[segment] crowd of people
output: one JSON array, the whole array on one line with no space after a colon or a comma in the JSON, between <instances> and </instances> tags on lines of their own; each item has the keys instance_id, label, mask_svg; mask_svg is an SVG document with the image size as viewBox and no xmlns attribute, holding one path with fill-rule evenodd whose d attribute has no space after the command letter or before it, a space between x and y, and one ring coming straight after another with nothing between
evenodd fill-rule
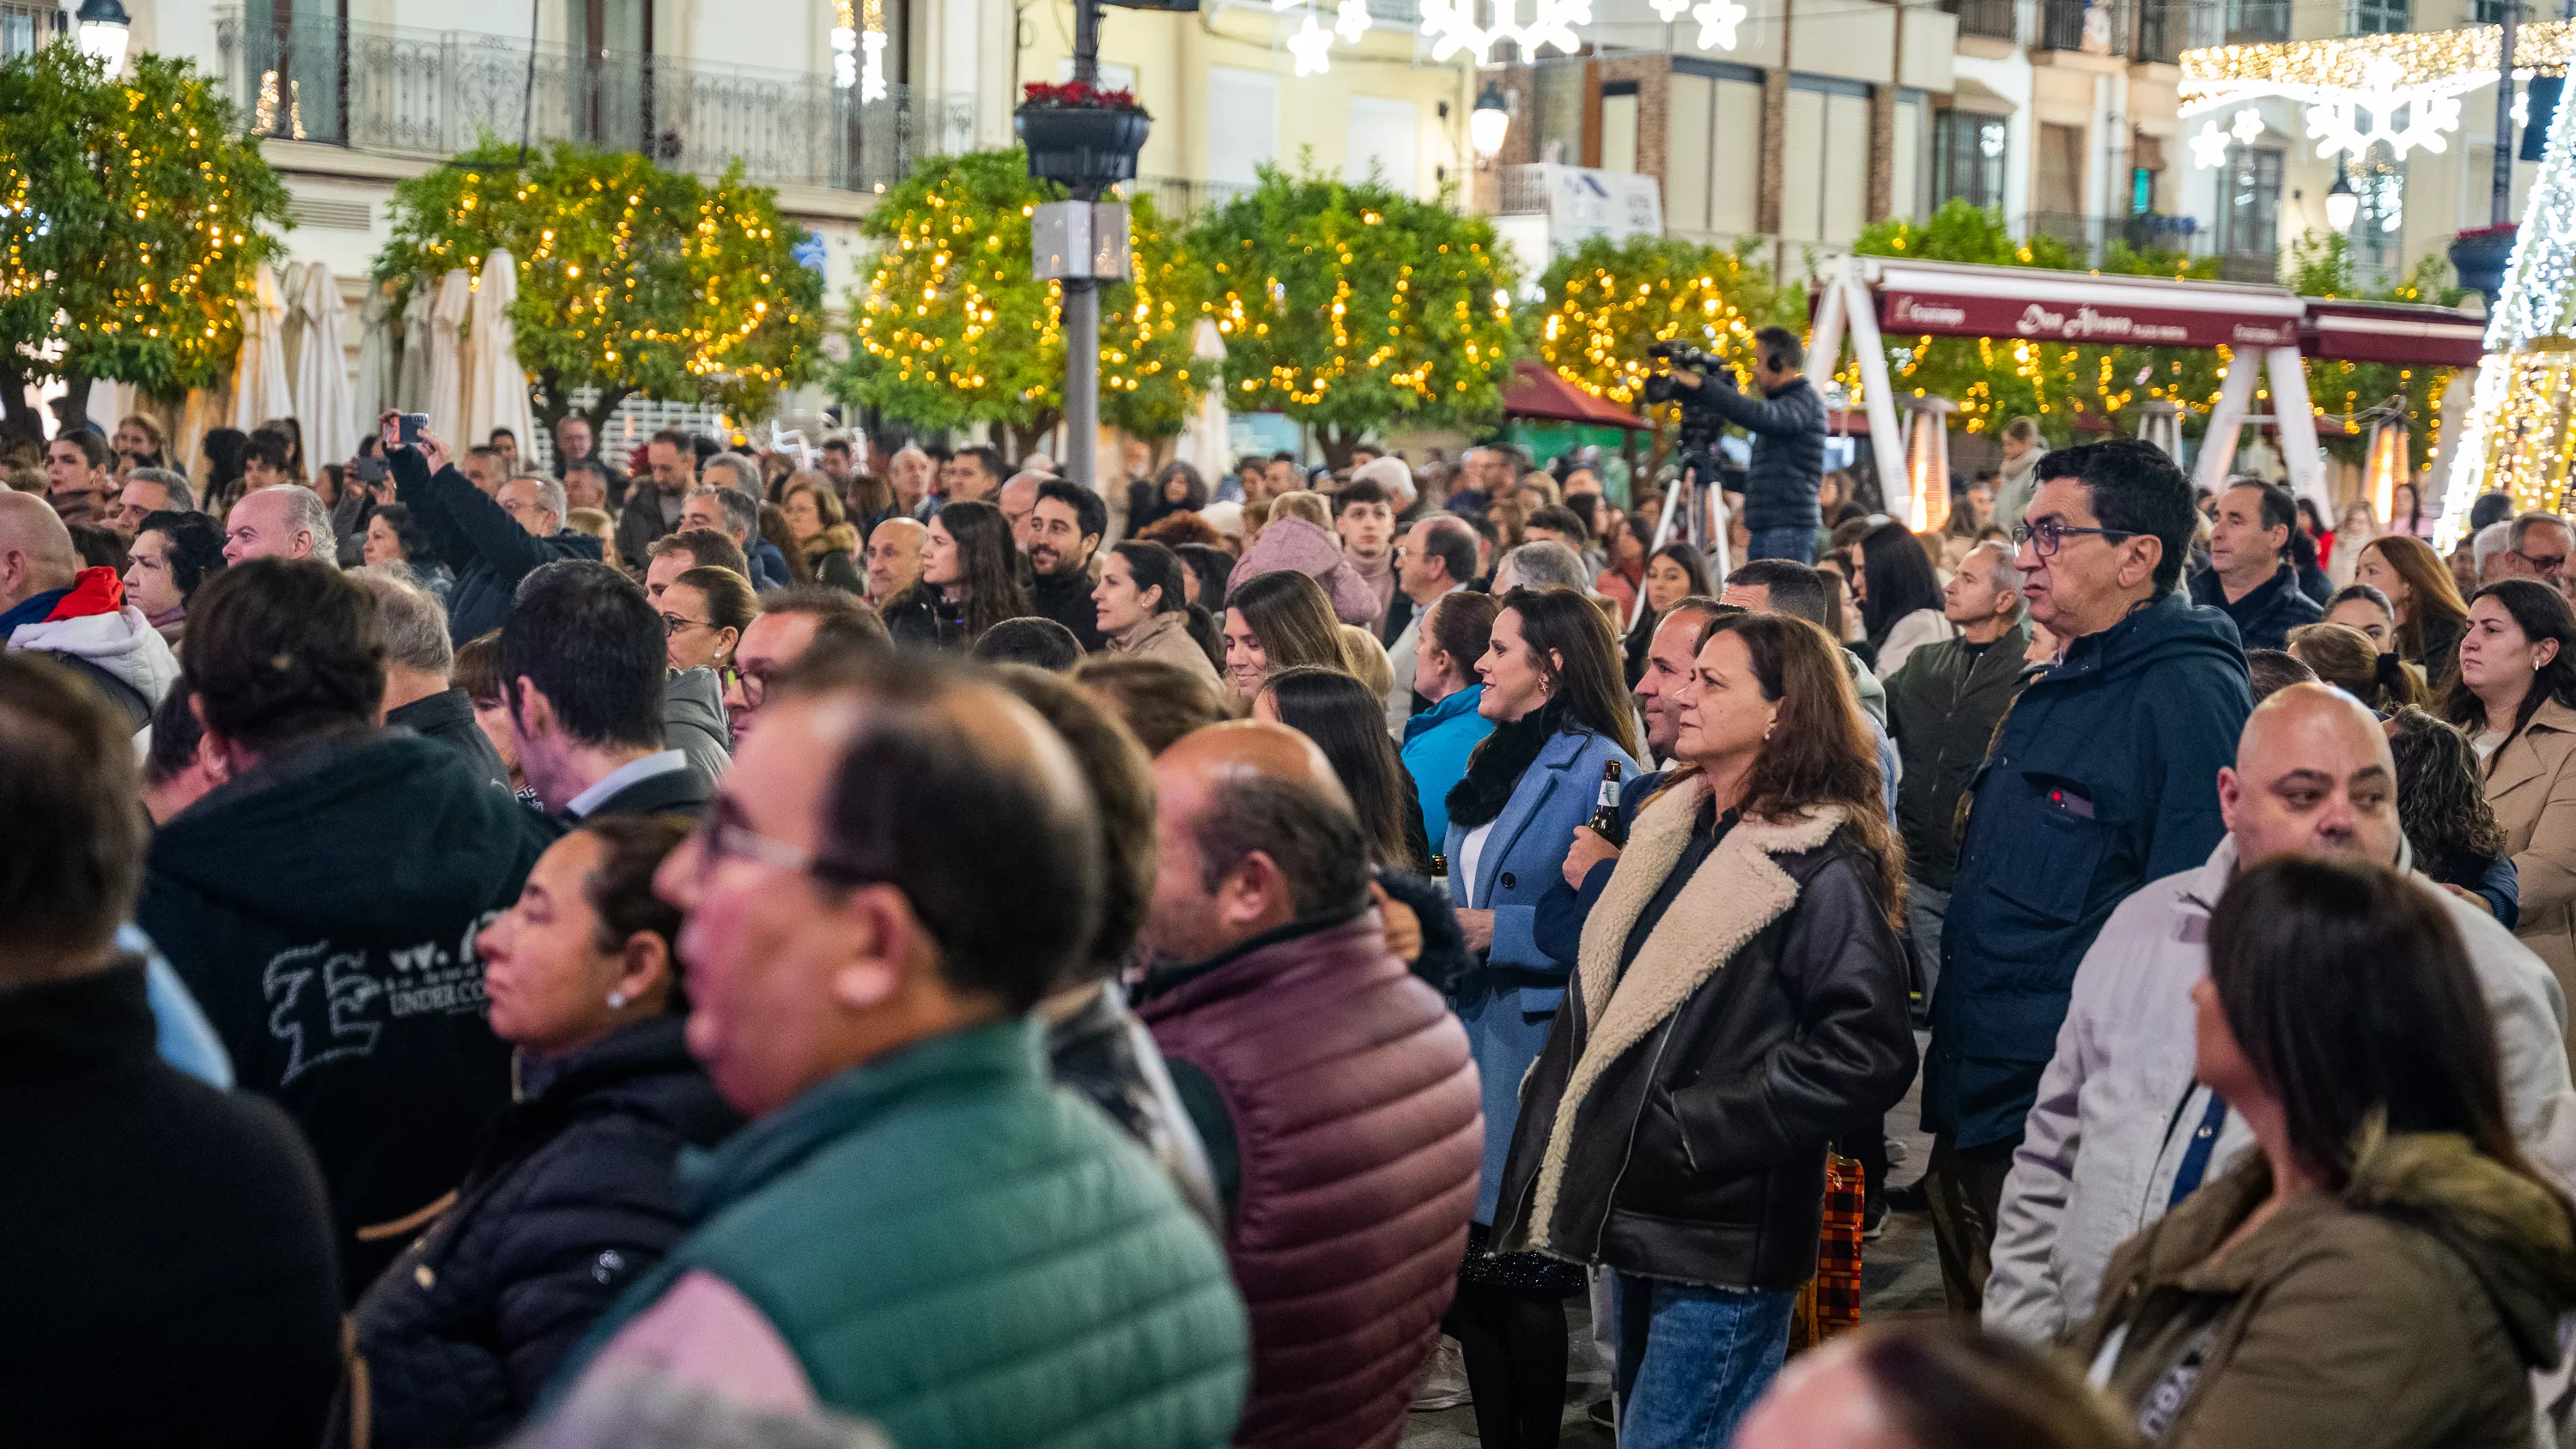
<instances>
[{"instance_id":1,"label":"crowd of people","mask_svg":"<svg viewBox=\"0 0 2576 1449\"><path fill-rule=\"evenodd\" d=\"M2576 1296L2576 1112L2566 998L2576 979L2576 531L2485 499L2459 557L2436 555L2416 510L2338 521L2251 477L2201 497L2163 452L2129 439L2048 450L2025 419L1935 534L1868 512L1868 483L1825 471L1795 337L1772 329L1730 419L1754 435L1722 547L1699 547L1589 462L1480 444L1457 460L1251 458L1215 483L1180 462L1092 488L1037 456L835 437L807 457L729 452L673 429L611 464L572 416L539 462L502 433L461 450L388 414L356 458L310 468L292 422L214 436L179 470L146 418L54 439L40 487L0 494L0 1027L0 1441L111 1445L1390 1446L1416 1409L1467 1405L1486 1449L1550 1449L1565 1432L1576 1299L1612 1374L1600 1417L1627 1447L2527 1445L2566 1418L2559 1350ZM1854 1327L1859 1262L1891 1210L1929 1214L1948 1318ZM1931 1157L1901 1186L1885 1123L1918 1082Z\"/></svg>"}]
</instances>

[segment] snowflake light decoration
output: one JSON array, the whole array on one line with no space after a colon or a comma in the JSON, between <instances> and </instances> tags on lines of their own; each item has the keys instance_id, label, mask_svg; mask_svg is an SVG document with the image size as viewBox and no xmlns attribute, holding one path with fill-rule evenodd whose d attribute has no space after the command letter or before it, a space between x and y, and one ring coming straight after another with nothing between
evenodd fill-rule
<instances>
[{"instance_id":1,"label":"snowflake light decoration","mask_svg":"<svg viewBox=\"0 0 2576 1449\"><path fill-rule=\"evenodd\" d=\"M2228 131L2238 143L2248 145L2259 139L2265 129L2263 119L2258 109L2249 106L2238 110Z\"/></svg>"},{"instance_id":2,"label":"snowflake light decoration","mask_svg":"<svg viewBox=\"0 0 2576 1449\"><path fill-rule=\"evenodd\" d=\"M2385 143L2399 159L2416 146L2436 153L2447 150L2445 133L2459 127L2461 99L2402 92L2371 97L2336 100L2313 106L2307 112L2307 135L2320 139L2316 154L2322 158L2344 153L2359 157L2368 155L2374 145ZM2370 118L2367 128L2359 124L2364 113ZM2395 123L2402 112L2404 125Z\"/></svg>"},{"instance_id":3,"label":"snowflake light decoration","mask_svg":"<svg viewBox=\"0 0 2576 1449\"><path fill-rule=\"evenodd\" d=\"M1294 57L1294 73L1298 76L1322 74L1329 70L1328 52L1332 41L1332 33L1319 26L1313 12L1309 10L1299 31L1287 40L1286 45Z\"/></svg>"},{"instance_id":4,"label":"snowflake light decoration","mask_svg":"<svg viewBox=\"0 0 2576 1449\"><path fill-rule=\"evenodd\" d=\"M1690 0L1649 0L1650 5L1661 21L1670 24L1691 7Z\"/></svg>"},{"instance_id":5,"label":"snowflake light decoration","mask_svg":"<svg viewBox=\"0 0 2576 1449\"><path fill-rule=\"evenodd\" d=\"M2201 130L2189 138L2189 144L2194 154L2195 167L2199 169L2215 169L2224 165L2230 141L2229 135L2219 129L2214 121L2204 121Z\"/></svg>"},{"instance_id":6,"label":"snowflake light decoration","mask_svg":"<svg viewBox=\"0 0 2576 1449\"><path fill-rule=\"evenodd\" d=\"M1732 51L1738 43L1738 27L1748 16L1747 8L1736 0L1702 0L1690 12L1700 25L1696 43L1700 49Z\"/></svg>"},{"instance_id":7,"label":"snowflake light decoration","mask_svg":"<svg viewBox=\"0 0 2576 1449\"><path fill-rule=\"evenodd\" d=\"M1371 17L1366 0L1340 0L1334 29L1344 42L1356 45L1371 26Z\"/></svg>"},{"instance_id":8,"label":"snowflake light decoration","mask_svg":"<svg viewBox=\"0 0 2576 1449\"><path fill-rule=\"evenodd\" d=\"M1434 42L1432 58L1437 63L1464 49L1479 65L1490 63L1494 44L1509 39L1529 53L1546 44L1570 56L1582 43L1571 27L1592 21L1591 0L1533 0L1534 14L1526 26L1519 21L1520 0L1491 0L1494 15L1490 24L1479 28L1472 19L1475 0L1422 0L1422 33Z\"/></svg>"}]
</instances>

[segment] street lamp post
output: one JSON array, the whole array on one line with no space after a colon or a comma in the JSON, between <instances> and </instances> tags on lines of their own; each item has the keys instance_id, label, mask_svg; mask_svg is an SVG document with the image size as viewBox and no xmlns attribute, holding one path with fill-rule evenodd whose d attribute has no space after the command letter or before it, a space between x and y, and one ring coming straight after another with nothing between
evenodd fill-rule
<instances>
[{"instance_id":1,"label":"street lamp post","mask_svg":"<svg viewBox=\"0 0 2576 1449\"><path fill-rule=\"evenodd\" d=\"M119 0L84 0L76 13L77 43L82 53L100 62L111 77L121 70L130 35L130 18Z\"/></svg>"},{"instance_id":2,"label":"street lamp post","mask_svg":"<svg viewBox=\"0 0 2576 1449\"><path fill-rule=\"evenodd\" d=\"M1073 84L1064 95L1041 102L1045 87L1030 87L1031 98L1017 113L1018 129L1028 148L1031 176L1064 184L1073 199L1040 205L1032 219L1035 275L1062 285L1066 362L1064 410L1068 439L1064 463L1067 479L1096 490L1095 457L1098 427L1099 286L1127 278L1131 270L1126 206L1098 200L1105 188L1134 177L1137 156L1148 133L1150 118L1128 98L1124 104L1103 104L1097 91L1100 0L1076 0Z\"/></svg>"}]
</instances>

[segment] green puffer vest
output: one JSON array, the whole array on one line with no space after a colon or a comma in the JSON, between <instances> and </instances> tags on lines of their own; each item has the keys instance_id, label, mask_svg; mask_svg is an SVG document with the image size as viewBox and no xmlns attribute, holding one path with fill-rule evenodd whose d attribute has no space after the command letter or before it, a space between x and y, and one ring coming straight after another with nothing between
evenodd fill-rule
<instances>
[{"instance_id":1,"label":"green puffer vest","mask_svg":"<svg viewBox=\"0 0 2576 1449\"><path fill-rule=\"evenodd\" d=\"M1037 1028L1019 1021L953 1033L842 1073L708 1154L684 1154L681 1171L699 1227L606 1315L555 1382L558 1392L575 1381L588 1358L688 1271L703 1269L727 1281L763 1313L798 1358L823 1405L876 1422L901 1449L1212 1449L1229 1441L1247 1388L1248 1324L1219 1246L1148 1157L1094 1108L1047 1080Z\"/></svg>"}]
</instances>

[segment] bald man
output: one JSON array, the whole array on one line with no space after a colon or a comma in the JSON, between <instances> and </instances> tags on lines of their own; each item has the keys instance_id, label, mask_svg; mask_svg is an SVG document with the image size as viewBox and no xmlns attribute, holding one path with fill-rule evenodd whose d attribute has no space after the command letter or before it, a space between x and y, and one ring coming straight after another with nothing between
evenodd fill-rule
<instances>
[{"instance_id":1,"label":"bald man","mask_svg":"<svg viewBox=\"0 0 2576 1449\"><path fill-rule=\"evenodd\" d=\"M2379 720L2347 694L2313 682L2284 687L2252 712L2240 736L2235 765L2218 770L2215 791L2228 832L2204 865L2148 883L2115 910L2078 968L2069 1009L2006 1183L1984 1296L1985 1326L2036 1343L2054 1342L2089 1319L2111 1251L2252 1150L2251 1132L2212 1092L2194 1085L2195 1011L2188 993L2207 972L2207 919L2237 869L2289 852L2406 864L2391 752ZM2508 1116L2526 1155L2564 1182L2576 1173L2576 1100L2571 1102L2563 995L2547 968L2475 899L2447 891L2442 897L2468 951L2494 1022Z\"/></svg>"},{"instance_id":2,"label":"bald man","mask_svg":"<svg viewBox=\"0 0 2576 1449\"><path fill-rule=\"evenodd\" d=\"M1051 474L1034 470L1027 470L1016 474L1002 485L994 500L1003 513L1010 527L1015 548L1025 557L1030 545L1030 526L1041 485L1052 480Z\"/></svg>"},{"instance_id":3,"label":"bald man","mask_svg":"<svg viewBox=\"0 0 2576 1449\"><path fill-rule=\"evenodd\" d=\"M86 679L116 708L132 731L141 732L179 672L170 648L140 610L127 603L113 569L84 569L64 522L47 500L31 494L0 490L0 640L9 650L45 654Z\"/></svg>"},{"instance_id":4,"label":"bald man","mask_svg":"<svg viewBox=\"0 0 2576 1449\"><path fill-rule=\"evenodd\" d=\"M257 556L290 559L314 558L338 567L329 509L312 490L293 484L283 484L254 490L237 502L226 518L225 559L232 565Z\"/></svg>"},{"instance_id":5,"label":"bald man","mask_svg":"<svg viewBox=\"0 0 2576 1449\"><path fill-rule=\"evenodd\" d=\"M870 532L864 550L866 598L881 609L919 581L927 526L907 516L884 519Z\"/></svg>"},{"instance_id":6,"label":"bald man","mask_svg":"<svg viewBox=\"0 0 2576 1449\"><path fill-rule=\"evenodd\" d=\"M1369 842L1323 754L1307 737L1278 725L1244 722L1210 726L1179 739L1155 761L1157 874L1142 941L1157 964L1140 988L1137 1012L1151 1028L1206 1149L1229 1224L1226 1246L1253 1321L1253 1387L1233 1443L1391 1445L1402 1428L1413 1384L1450 1300L1478 1181L1483 1136L1478 1087L1463 1031L1437 994L1390 953L1369 890ZM1367 1185L1365 1192L1313 1191L1323 1181Z\"/></svg>"}]
</instances>

